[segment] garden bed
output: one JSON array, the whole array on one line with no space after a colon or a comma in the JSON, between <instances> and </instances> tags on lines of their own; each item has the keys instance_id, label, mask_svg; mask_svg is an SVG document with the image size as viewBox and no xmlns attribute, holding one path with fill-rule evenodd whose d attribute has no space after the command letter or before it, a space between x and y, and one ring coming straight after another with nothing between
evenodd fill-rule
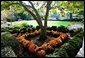
<instances>
[{"instance_id":1,"label":"garden bed","mask_svg":"<svg viewBox=\"0 0 85 58\"><path fill-rule=\"evenodd\" d=\"M38 25L36 28L32 26L28 26L28 29L27 26L23 27L25 28L19 28L21 29L17 28L17 29L10 28L11 31L12 30L10 33L13 33L11 34L17 38L17 39L14 40L17 40L18 39L18 43L20 44L17 44L21 47L19 47L19 51L17 51L17 57L69 57L73 55L74 58L77 53L80 47L81 47L82 41L83 40L79 39L78 40L80 40L79 45L81 45L76 47L76 46L71 47L72 49L71 50L75 49L73 50L76 51L74 56L73 54L71 55L69 55L68 51L65 50L70 48L67 48L69 46L71 45L67 43L69 43L69 40L73 40L74 36L77 38L79 38L77 37L79 36L79 37L80 38L82 38L83 34L82 36L83 33L82 29L75 30L73 29L69 30L65 27L64 26L58 27L54 26L50 27L47 27L47 31L46 31L48 39L44 40L40 42L39 40L40 34L40 28ZM81 32L79 31L82 31L81 36L80 36L78 35L76 37L75 35L79 33ZM66 45L67 47L65 47L66 49L62 48L63 45ZM73 44L77 44L78 42L77 43L75 38L75 43ZM16 49L13 51L16 52ZM30 44L28 44L29 41ZM67 34L66 36L64 35ZM8 31L9 29L7 31L10 32ZM68 44L65 44L66 43Z\"/></svg>"}]
</instances>

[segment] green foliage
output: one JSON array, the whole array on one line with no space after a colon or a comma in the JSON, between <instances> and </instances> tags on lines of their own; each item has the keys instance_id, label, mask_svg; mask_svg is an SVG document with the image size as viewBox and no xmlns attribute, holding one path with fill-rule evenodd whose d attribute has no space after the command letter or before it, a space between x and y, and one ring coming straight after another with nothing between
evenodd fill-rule
<instances>
[{"instance_id":1,"label":"green foliage","mask_svg":"<svg viewBox=\"0 0 85 58\"><path fill-rule=\"evenodd\" d=\"M52 28L51 27L47 27L47 30L52 30Z\"/></svg>"},{"instance_id":2,"label":"green foliage","mask_svg":"<svg viewBox=\"0 0 85 58\"><path fill-rule=\"evenodd\" d=\"M22 22L24 23L21 23L17 25L18 24L13 25L13 28L17 29L16 28L18 29L23 28L27 28L29 26L26 22Z\"/></svg>"},{"instance_id":3,"label":"green foliage","mask_svg":"<svg viewBox=\"0 0 85 58\"><path fill-rule=\"evenodd\" d=\"M20 28L18 27L13 27L9 28L1 28L1 32L9 32L13 34L13 33L17 33L18 32Z\"/></svg>"},{"instance_id":4,"label":"green foliage","mask_svg":"<svg viewBox=\"0 0 85 58\"><path fill-rule=\"evenodd\" d=\"M65 50L66 49L60 48L58 52L55 53L55 55L58 55L62 57L68 57L68 55Z\"/></svg>"},{"instance_id":5,"label":"green foliage","mask_svg":"<svg viewBox=\"0 0 85 58\"><path fill-rule=\"evenodd\" d=\"M3 32L1 33L1 49L4 49L6 47L10 46L17 56L20 49L19 45L20 46L20 43L18 41L15 36L9 33L9 32ZM12 53L11 51L8 49L9 52ZM4 54L6 54L5 52ZM2 52L3 53L3 52ZM7 52L8 53L8 52ZM9 55L9 54L8 54ZM5 55L4 55L5 56ZM11 56L11 55L10 56Z\"/></svg>"},{"instance_id":6,"label":"green foliage","mask_svg":"<svg viewBox=\"0 0 85 58\"><path fill-rule=\"evenodd\" d=\"M55 14L60 12L62 13L62 15L68 13L68 12L71 12L71 13L77 13L78 14L79 12L84 11L84 1L71 1L70 3L69 1L52 1L51 7L52 8L50 12L50 15ZM18 1L3 1L1 2L1 10L4 10L4 9L10 9L10 6L14 7L17 13L19 13L25 10L23 9L23 7L19 5ZM42 1L42 3L39 2L39 1L37 1L36 2L34 1L34 4L35 6L38 6L36 7L39 12L39 14L41 14L41 16L43 16L43 13L44 11L43 10L45 9L45 4L46 4L46 2ZM29 9L31 10L30 8ZM53 13L51 14L51 13ZM40 6L39 5L40 5ZM38 8L37 7L38 7Z\"/></svg>"},{"instance_id":7,"label":"green foliage","mask_svg":"<svg viewBox=\"0 0 85 58\"><path fill-rule=\"evenodd\" d=\"M12 33L17 33L21 30L20 29L24 28L28 28L29 25L28 24L24 22L25 23L23 23L19 25L14 25L10 28L9 28L5 31Z\"/></svg>"},{"instance_id":8,"label":"green foliage","mask_svg":"<svg viewBox=\"0 0 85 58\"><path fill-rule=\"evenodd\" d=\"M52 30L56 31L57 30L57 26L52 26L52 28L51 26Z\"/></svg>"},{"instance_id":9,"label":"green foliage","mask_svg":"<svg viewBox=\"0 0 85 58\"><path fill-rule=\"evenodd\" d=\"M13 22L13 20L8 18L7 17L7 22Z\"/></svg>"},{"instance_id":10,"label":"green foliage","mask_svg":"<svg viewBox=\"0 0 85 58\"><path fill-rule=\"evenodd\" d=\"M62 32L68 32L69 30L64 26L62 25L58 27L57 30L57 31Z\"/></svg>"},{"instance_id":11,"label":"green foliage","mask_svg":"<svg viewBox=\"0 0 85 58\"><path fill-rule=\"evenodd\" d=\"M82 33L78 34L77 36L73 37L74 38L68 41L68 45L65 46L67 47L64 46L65 44L63 46L66 50L66 51L70 58L71 57L75 57L75 56L81 47L82 45L83 38ZM80 36L81 36L81 37L80 38ZM67 44L67 43L66 42L66 44ZM69 51L70 51L70 52L69 53Z\"/></svg>"},{"instance_id":12,"label":"green foliage","mask_svg":"<svg viewBox=\"0 0 85 58\"><path fill-rule=\"evenodd\" d=\"M21 27L27 27L30 26L26 23L23 23L22 22Z\"/></svg>"},{"instance_id":13,"label":"green foliage","mask_svg":"<svg viewBox=\"0 0 85 58\"><path fill-rule=\"evenodd\" d=\"M47 54L46 57L69 57L68 54L67 54L65 49L61 48L55 48L54 52L50 54Z\"/></svg>"},{"instance_id":14,"label":"green foliage","mask_svg":"<svg viewBox=\"0 0 85 58\"><path fill-rule=\"evenodd\" d=\"M16 55L10 46L6 46L8 47L4 47L2 50L1 48L1 57L18 57Z\"/></svg>"},{"instance_id":15,"label":"green foliage","mask_svg":"<svg viewBox=\"0 0 85 58\"><path fill-rule=\"evenodd\" d=\"M15 52L16 51L17 51L19 47L19 43L16 38L16 37L11 34L8 32L2 32L1 35L1 48L8 46L11 46Z\"/></svg>"},{"instance_id":16,"label":"green foliage","mask_svg":"<svg viewBox=\"0 0 85 58\"><path fill-rule=\"evenodd\" d=\"M65 43L61 48L65 50L69 57L75 57L75 53L76 55L75 51L76 51L75 47L74 47L70 44L69 43ZM73 51L74 51L74 52L73 53Z\"/></svg>"},{"instance_id":17,"label":"green foliage","mask_svg":"<svg viewBox=\"0 0 85 58\"><path fill-rule=\"evenodd\" d=\"M76 33L76 34L80 32L82 32L80 33L84 32L83 28L77 28L79 29L73 31Z\"/></svg>"},{"instance_id":18,"label":"green foliage","mask_svg":"<svg viewBox=\"0 0 85 58\"><path fill-rule=\"evenodd\" d=\"M15 14L16 18L16 20L20 19L24 20L25 17L26 19L26 15L21 12L22 13L17 13Z\"/></svg>"},{"instance_id":19,"label":"green foliage","mask_svg":"<svg viewBox=\"0 0 85 58\"><path fill-rule=\"evenodd\" d=\"M26 12L22 6L18 3L18 1L3 1L1 2L1 9L2 11L1 12L3 12L2 14L4 14L5 13L6 16L5 17L9 15L12 13L14 15L14 21L17 20L20 18L24 20L29 20L34 18L32 18L32 16L29 13ZM7 21L11 21L11 19L13 19L13 18L10 19L8 18ZM10 11L12 12L10 13ZM4 10L5 10L5 11ZM4 12L3 11L4 11ZM9 14L8 14L9 13ZM10 16L9 16L10 17Z\"/></svg>"},{"instance_id":20,"label":"green foliage","mask_svg":"<svg viewBox=\"0 0 85 58\"><path fill-rule=\"evenodd\" d=\"M82 46L83 38L83 32L81 32L75 36L71 39L69 40L60 47L59 48L55 48L55 51L53 53L45 55L47 56L45 57L75 57L79 50Z\"/></svg>"},{"instance_id":21,"label":"green foliage","mask_svg":"<svg viewBox=\"0 0 85 58\"><path fill-rule=\"evenodd\" d=\"M1 28L1 32L5 32L6 30L6 28Z\"/></svg>"},{"instance_id":22,"label":"green foliage","mask_svg":"<svg viewBox=\"0 0 85 58\"><path fill-rule=\"evenodd\" d=\"M84 31L83 28L79 28L77 29L69 30L70 35L71 37L76 36L80 37L81 39L83 35L84 37L83 33L84 35ZM79 35L80 33L82 35ZM77 33L78 35L76 35Z\"/></svg>"},{"instance_id":23,"label":"green foliage","mask_svg":"<svg viewBox=\"0 0 85 58\"><path fill-rule=\"evenodd\" d=\"M17 13L15 13L16 20L20 19L25 20L29 20L33 19L31 15L30 14L26 14L28 13L24 11L23 12Z\"/></svg>"},{"instance_id":24,"label":"green foliage","mask_svg":"<svg viewBox=\"0 0 85 58\"><path fill-rule=\"evenodd\" d=\"M39 30L40 28L40 26L36 26L36 29Z\"/></svg>"}]
</instances>

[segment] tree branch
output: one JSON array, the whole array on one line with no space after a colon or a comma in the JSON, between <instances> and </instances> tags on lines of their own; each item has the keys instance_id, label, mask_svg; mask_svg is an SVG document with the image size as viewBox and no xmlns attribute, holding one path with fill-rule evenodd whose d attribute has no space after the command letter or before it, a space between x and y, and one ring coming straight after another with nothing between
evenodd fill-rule
<instances>
[{"instance_id":1,"label":"tree branch","mask_svg":"<svg viewBox=\"0 0 85 58\"><path fill-rule=\"evenodd\" d=\"M36 14L38 19L39 19L39 20L42 25L42 22L40 16L38 12L31 1L28 2L31 4L32 8Z\"/></svg>"},{"instance_id":2,"label":"tree branch","mask_svg":"<svg viewBox=\"0 0 85 58\"><path fill-rule=\"evenodd\" d=\"M44 25L46 29L47 26L47 20L49 13L49 12L51 5L52 1L47 1L46 12Z\"/></svg>"},{"instance_id":3,"label":"tree branch","mask_svg":"<svg viewBox=\"0 0 85 58\"><path fill-rule=\"evenodd\" d=\"M23 5L21 1L19 1L19 2L28 13L30 13L40 26L41 28L42 24L41 22L40 24L40 22L37 18L34 13L33 13Z\"/></svg>"},{"instance_id":4,"label":"tree branch","mask_svg":"<svg viewBox=\"0 0 85 58\"><path fill-rule=\"evenodd\" d=\"M37 9L38 10L44 6L45 5L44 1L43 4L39 5Z\"/></svg>"}]
</instances>

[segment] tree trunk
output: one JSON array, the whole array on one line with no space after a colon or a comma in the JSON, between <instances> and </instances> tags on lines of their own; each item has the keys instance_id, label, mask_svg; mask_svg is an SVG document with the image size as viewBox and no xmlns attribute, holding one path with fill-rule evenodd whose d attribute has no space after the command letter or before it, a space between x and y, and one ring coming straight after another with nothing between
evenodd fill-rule
<instances>
[{"instance_id":1,"label":"tree trunk","mask_svg":"<svg viewBox=\"0 0 85 58\"><path fill-rule=\"evenodd\" d=\"M47 24L47 20L49 13L49 9L50 11L52 1L47 1L47 5L46 8L47 6L46 12L44 24L44 37L48 38L46 36L46 32Z\"/></svg>"},{"instance_id":2,"label":"tree trunk","mask_svg":"<svg viewBox=\"0 0 85 58\"><path fill-rule=\"evenodd\" d=\"M70 13L70 19L72 19L72 13Z\"/></svg>"},{"instance_id":3,"label":"tree trunk","mask_svg":"<svg viewBox=\"0 0 85 58\"><path fill-rule=\"evenodd\" d=\"M40 38L41 40L45 40L47 38L46 33L46 28L45 30L44 25L41 29L41 33Z\"/></svg>"},{"instance_id":4,"label":"tree trunk","mask_svg":"<svg viewBox=\"0 0 85 58\"><path fill-rule=\"evenodd\" d=\"M42 27L42 23L39 18L37 18L35 14L31 11L24 5L23 4L20 0L19 2L21 5L21 7L22 5L24 9L33 16L34 19L36 20L40 27Z\"/></svg>"},{"instance_id":5,"label":"tree trunk","mask_svg":"<svg viewBox=\"0 0 85 58\"><path fill-rule=\"evenodd\" d=\"M45 22L44 22L44 25L42 23L40 16L37 10L35 9L35 7L34 7L33 3L30 0L29 3L31 4L31 8L34 10L35 14L31 11L28 9L26 8L26 6L22 4L22 2L21 1L19 1L21 5L24 7L25 10L28 12L34 17L35 20L37 21L38 24L38 23L41 29L41 35L40 35L40 40L44 41L46 39L48 38L46 37L47 18L48 18L49 10L50 9L50 5L52 1L47 1L47 9L46 9ZM35 15L36 14L36 15Z\"/></svg>"}]
</instances>

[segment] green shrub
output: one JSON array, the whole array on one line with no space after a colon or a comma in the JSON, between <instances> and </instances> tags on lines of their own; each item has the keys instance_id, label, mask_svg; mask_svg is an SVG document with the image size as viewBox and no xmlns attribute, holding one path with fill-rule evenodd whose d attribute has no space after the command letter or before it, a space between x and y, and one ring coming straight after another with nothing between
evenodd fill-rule
<instances>
[{"instance_id":1,"label":"green shrub","mask_svg":"<svg viewBox=\"0 0 85 58\"><path fill-rule=\"evenodd\" d=\"M63 48L65 50L69 57L75 57L76 52L74 51L76 51L75 47L74 47L68 43L66 43L60 48Z\"/></svg>"},{"instance_id":2,"label":"green shrub","mask_svg":"<svg viewBox=\"0 0 85 58\"><path fill-rule=\"evenodd\" d=\"M1 32L5 32L16 33L19 31L19 27L15 27L17 26L13 27L7 28L1 28Z\"/></svg>"},{"instance_id":3,"label":"green shrub","mask_svg":"<svg viewBox=\"0 0 85 58\"><path fill-rule=\"evenodd\" d=\"M68 54L69 57L75 57L75 56L79 50L82 46L82 39L77 37L74 37L74 38L68 41L68 42L61 46L61 48L65 49L67 54Z\"/></svg>"},{"instance_id":4,"label":"green shrub","mask_svg":"<svg viewBox=\"0 0 85 58\"><path fill-rule=\"evenodd\" d=\"M21 27L25 27L25 28L29 26L28 24L24 22L24 23L21 24Z\"/></svg>"},{"instance_id":5,"label":"green shrub","mask_svg":"<svg viewBox=\"0 0 85 58\"><path fill-rule=\"evenodd\" d=\"M11 33L17 33L18 32L20 28L18 27L13 27L11 31Z\"/></svg>"},{"instance_id":6,"label":"green shrub","mask_svg":"<svg viewBox=\"0 0 85 58\"><path fill-rule=\"evenodd\" d=\"M17 57L15 53L12 49L12 48L8 46L9 47L3 47L5 48L1 49L1 57Z\"/></svg>"},{"instance_id":7,"label":"green shrub","mask_svg":"<svg viewBox=\"0 0 85 58\"><path fill-rule=\"evenodd\" d=\"M56 31L57 30L57 26L52 26L52 28L51 26L52 30Z\"/></svg>"},{"instance_id":8,"label":"green shrub","mask_svg":"<svg viewBox=\"0 0 85 58\"><path fill-rule=\"evenodd\" d=\"M13 25L13 28L19 28L17 29L24 28L28 28L29 25L25 22L21 23L17 25L18 24Z\"/></svg>"},{"instance_id":9,"label":"green shrub","mask_svg":"<svg viewBox=\"0 0 85 58\"><path fill-rule=\"evenodd\" d=\"M52 28L51 27L47 27L47 30L52 30Z\"/></svg>"},{"instance_id":10,"label":"green shrub","mask_svg":"<svg viewBox=\"0 0 85 58\"><path fill-rule=\"evenodd\" d=\"M52 53L45 56L48 57L75 57L79 50L82 46L83 38L83 32L80 32L80 33L73 37L74 38L69 40L60 47L59 48L55 48L55 51Z\"/></svg>"},{"instance_id":11,"label":"green shrub","mask_svg":"<svg viewBox=\"0 0 85 58\"><path fill-rule=\"evenodd\" d=\"M68 54L67 54L65 49L61 48L55 48L54 52L50 54L47 54L46 57L68 57Z\"/></svg>"},{"instance_id":12,"label":"green shrub","mask_svg":"<svg viewBox=\"0 0 85 58\"><path fill-rule=\"evenodd\" d=\"M23 23L19 25L13 25L12 29L8 31L11 33L18 33L21 29L26 28L24 29L28 28L29 25L28 24L24 22L25 23Z\"/></svg>"},{"instance_id":13,"label":"green shrub","mask_svg":"<svg viewBox=\"0 0 85 58\"><path fill-rule=\"evenodd\" d=\"M5 28L1 28L1 32L5 32L7 30Z\"/></svg>"},{"instance_id":14,"label":"green shrub","mask_svg":"<svg viewBox=\"0 0 85 58\"><path fill-rule=\"evenodd\" d=\"M8 46L11 46L15 52L19 50L19 46L20 44L16 38L16 37L11 34L8 32L2 32L1 35L1 48Z\"/></svg>"},{"instance_id":15,"label":"green shrub","mask_svg":"<svg viewBox=\"0 0 85 58\"><path fill-rule=\"evenodd\" d=\"M58 50L59 51L55 53L55 55L59 55L61 57L68 57L68 54L67 54L65 49L61 48Z\"/></svg>"},{"instance_id":16,"label":"green shrub","mask_svg":"<svg viewBox=\"0 0 85 58\"><path fill-rule=\"evenodd\" d=\"M57 56L55 52L54 54L49 54L44 57L60 57L58 54Z\"/></svg>"},{"instance_id":17,"label":"green shrub","mask_svg":"<svg viewBox=\"0 0 85 58\"><path fill-rule=\"evenodd\" d=\"M82 32L83 32L85 31L81 28L76 29L78 30L74 30L75 34Z\"/></svg>"},{"instance_id":18,"label":"green shrub","mask_svg":"<svg viewBox=\"0 0 85 58\"><path fill-rule=\"evenodd\" d=\"M20 28L19 32L22 33L23 33L27 32L27 28Z\"/></svg>"},{"instance_id":19,"label":"green shrub","mask_svg":"<svg viewBox=\"0 0 85 58\"><path fill-rule=\"evenodd\" d=\"M57 31L62 32L68 32L69 31L66 27L61 25L61 27L60 25L57 29Z\"/></svg>"},{"instance_id":20,"label":"green shrub","mask_svg":"<svg viewBox=\"0 0 85 58\"><path fill-rule=\"evenodd\" d=\"M40 28L40 26L36 26L36 29L39 30Z\"/></svg>"}]
</instances>

